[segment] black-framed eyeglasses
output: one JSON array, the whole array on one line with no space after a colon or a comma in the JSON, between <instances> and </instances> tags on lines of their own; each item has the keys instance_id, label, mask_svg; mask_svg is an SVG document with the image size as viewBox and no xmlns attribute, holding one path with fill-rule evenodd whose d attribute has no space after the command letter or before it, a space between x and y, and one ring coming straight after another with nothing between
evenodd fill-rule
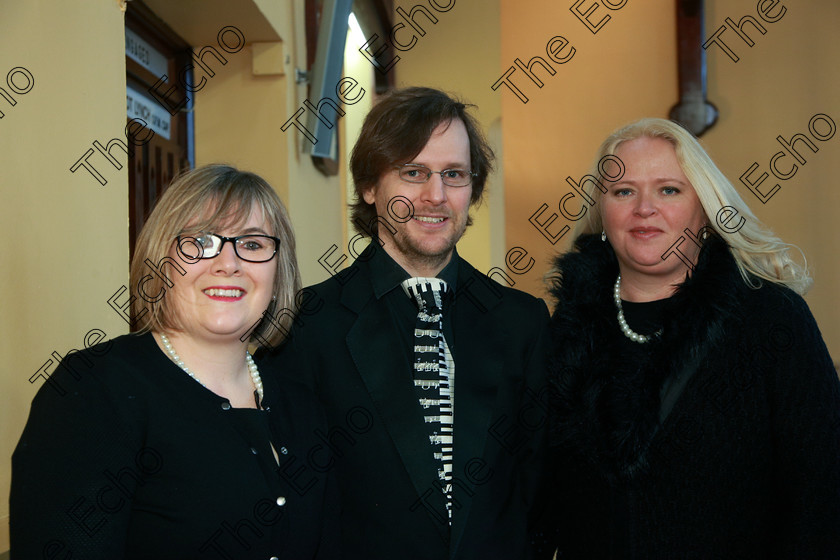
<instances>
[{"instance_id":1,"label":"black-framed eyeglasses","mask_svg":"<svg viewBox=\"0 0 840 560\"><path fill-rule=\"evenodd\" d=\"M275 255L281 239L271 236L258 234L244 235L233 237L227 237L207 232L200 232L190 235L177 235L178 251L190 260L214 258L220 254L226 242L232 242L235 253L243 261L258 263L270 261Z\"/></svg>"},{"instance_id":2,"label":"black-framed eyeglasses","mask_svg":"<svg viewBox=\"0 0 840 560\"><path fill-rule=\"evenodd\" d=\"M424 165L414 164L404 164L393 167L399 170L399 175L401 179L407 182L420 184L425 183L431 178L432 174L440 174L443 184L452 187L464 187L469 185L477 174L468 170L455 168L438 171L433 171Z\"/></svg>"}]
</instances>

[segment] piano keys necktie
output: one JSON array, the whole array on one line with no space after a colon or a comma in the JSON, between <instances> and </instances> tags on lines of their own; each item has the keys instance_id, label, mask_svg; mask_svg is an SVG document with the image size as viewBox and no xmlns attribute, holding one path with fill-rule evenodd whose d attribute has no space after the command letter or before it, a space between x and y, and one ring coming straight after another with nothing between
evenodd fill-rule
<instances>
[{"instance_id":1,"label":"piano keys necktie","mask_svg":"<svg viewBox=\"0 0 840 560\"><path fill-rule=\"evenodd\" d=\"M424 416L435 459L439 461L438 477L441 488L446 498L447 519L450 525L452 517L452 489L453 455L454 373L448 366L447 356L448 350L443 334L443 298L448 288L446 282L437 278L421 278L407 279L401 284L407 295L413 299L419 308L414 333L414 384Z\"/></svg>"}]
</instances>

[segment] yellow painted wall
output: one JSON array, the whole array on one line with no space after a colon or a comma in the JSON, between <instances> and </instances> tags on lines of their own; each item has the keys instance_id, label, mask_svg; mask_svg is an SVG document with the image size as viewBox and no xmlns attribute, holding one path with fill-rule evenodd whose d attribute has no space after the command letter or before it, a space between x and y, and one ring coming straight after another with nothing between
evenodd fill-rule
<instances>
[{"instance_id":1,"label":"yellow painted wall","mask_svg":"<svg viewBox=\"0 0 840 560\"><path fill-rule=\"evenodd\" d=\"M105 302L128 278L128 211L126 155L116 150L112 153L124 167L119 172L96 152L89 160L108 181L103 187L82 168L73 174L68 170L97 139L103 145L116 136L124 140L126 117L123 15L116 1L67 0L62 2L2 0L0 4L0 84L6 90L5 74L15 66L25 67L35 79L30 92L15 96L17 104L13 107L0 97L0 157L2 201L0 208L0 230L3 240L0 286L4 295L0 317L0 353L4 363L0 384L0 552L8 548L8 493L10 481L10 458L25 423L31 400L43 381L28 382L55 351L63 356L70 349L83 347L85 334L97 328L110 337L126 333L127 325ZM19 74L16 79L17 86L26 88L26 80ZM53 373L55 362L45 370Z\"/></svg>"},{"instance_id":2,"label":"yellow painted wall","mask_svg":"<svg viewBox=\"0 0 840 560\"><path fill-rule=\"evenodd\" d=\"M285 156L287 148L287 136L279 131L279 127L288 118L285 114L286 76L254 76L252 72L253 47L249 44L239 52L225 55L228 62L204 88L195 94L195 110L196 166L217 162L224 162L259 174L272 185L284 201L288 201L288 170Z\"/></svg>"},{"instance_id":3,"label":"yellow painted wall","mask_svg":"<svg viewBox=\"0 0 840 560\"><path fill-rule=\"evenodd\" d=\"M835 30L840 17L840 4L833 2L781 2L789 10L777 23L765 24L767 34L752 33L756 44L752 49L728 32L723 37L741 59L735 64L715 47L709 57L710 79L709 96L716 101L723 115L721 121L704 139L716 161L759 217L787 242L795 244L803 250L815 280L814 287L805 297L819 325L835 363L840 362L840 299L837 288L840 283L840 258L836 252L839 236L836 226L840 213L840 192L837 188L836 164L840 159L840 133L825 142L815 141L808 131L809 120L818 113L827 114L840 128L840 75L836 63L840 55L840 37ZM796 133L808 134L819 150L816 154L800 147L807 162L788 181L778 181L772 176L760 188L765 189L778 182L782 188L766 204L762 204L738 179L754 162L767 172L770 158L782 149L775 137L781 135L788 140ZM714 0L709 7L709 30L717 29L728 16L735 21L747 13L755 15L755 2Z\"/></svg>"},{"instance_id":4,"label":"yellow painted wall","mask_svg":"<svg viewBox=\"0 0 840 560\"><path fill-rule=\"evenodd\" d=\"M629 1L619 10L609 11L601 0L589 18L595 25L606 15L611 17L595 35L569 10L575 0L501 0L501 72L514 64L517 57L526 62L538 54L544 58L547 40L560 34L577 50L572 59L562 65L552 63L557 75L536 69L545 86L539 89L518 70L512 78L529 100L525 105L505 86L501 86L505 164L507 244L523 246L538 262L532 271L517 278L519 287L544 296L543 274L548 271L548 259L568 247L571 232L553 246L528 220L543 202L549 206L542 219L557 211L558 199L571 190L564 179L568 176L578 179L585 174L599 143L616 127L644 116L667 117L669 108L677 101L675 10L672 0ZM735 64L716 46L708 50L709 99L720 109L720 121L701 139L711 155L758 216L788 242L796 244L805 252L815 277L815 287L806 297L835 359L840 355L840 310L836 288L840 281L840 261L834 251L838 237L833 226L840 212L840 194L836 188L835 162L840 158L840 134L818 145L819 153L803 152L808 162L764 205L738 181L740 176L755 161L766 171L770 157L781 149L775 136L806 132L810 117L823 112L840 124L840 75L836 70L840 41L833 27L840 18L840 4L780 2L771 14L784 7L788 10L777 23L766 23L757 18L755 0L708 0L706 4L706 38L729 18L736 22L749 13L765 26L765 36L747 26L756 44L750 48L730 30L722 36L741 59ZM556 234L567 221L560 215L549 231ZM585 0L578 9L583 12L594 6L596 0Z\"/></svg>"}]
</instances>

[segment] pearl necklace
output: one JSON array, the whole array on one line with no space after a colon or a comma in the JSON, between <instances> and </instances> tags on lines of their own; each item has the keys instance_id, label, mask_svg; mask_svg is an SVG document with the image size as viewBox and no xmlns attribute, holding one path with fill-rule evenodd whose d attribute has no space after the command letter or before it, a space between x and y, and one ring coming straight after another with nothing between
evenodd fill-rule
<instances>
[{"instance_id":1,"label":"pearl necklace","mask_svg":"<svg viewBox=\"0 0 840 560\"><path fill-rule=\"evenodd\" d=\"M651 338L651 336L657 336L663 333L661 329L652 335L650 336L637 333L630 328L624 316L622 307L620 291L621 281L621 276L619 274L615 283L614 290L614 299L617 309L617 317L620 328L625 336L635 342L640 343L647 343Z\"/></svg>"},{"instance_id":2,"label":"pearl necklace","mask_svg":"<svg viewBox=\"0 0 840 560\"><path fill-rule=\"evenodd\" d=\"M168 338L164 333L160 333L161 340L172 361L177 365L194 380L207 389L205 384L188 368L176 352ZM258 368L249 352L246 351L246 360L249 372L259 397L258 408L259 408L264 396L263 386Z\"/></svg>"}]
</instances>

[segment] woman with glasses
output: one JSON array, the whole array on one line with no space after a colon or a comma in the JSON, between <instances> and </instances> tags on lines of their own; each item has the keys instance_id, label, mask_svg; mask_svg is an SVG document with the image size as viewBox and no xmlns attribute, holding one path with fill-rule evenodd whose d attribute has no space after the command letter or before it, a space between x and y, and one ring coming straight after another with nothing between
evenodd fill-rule
<instances>
[{"instance_id":1,"label":"woman with glasses","mask_svg":"<svg viewBox=\"0 0 840 560\"><path fill-rule=\"evenodd\" d=\"M600 182L592 187L593 205L579 223L573 250L556 258L552 290L558 304L553 316L552 438L556 542L564 558L710 559L715 558L840 558L840 383L816 323L801 295L811 285L807 271L790 256L791 248L763 226L692 135L676 124L662 119L643 119L614 132L602 143L592 175Z\"/></svg>"},{"instance_id":2,"label":"woman with glasses","mask_svg":"<svg viewBox=\"0 0 840 560\"><path fill-rule=\"evenodd\" d=\"M13 456L11 503L11 551L15 558L156 559L205 558L209 559L330 558L335 557L335 493L326 469L314 467L313 449L319 466L331 461L315 436L328 430L314 396L302 385L263 376L249 352L249 344L277 345L289 328L299 281L292 228L286 210L272 188L258 176L219 164L188 172L173 181L156 206L138 238L130 272L134 332L68 356L34 398L26 427Z\"/></svg>"}]
</instances>

